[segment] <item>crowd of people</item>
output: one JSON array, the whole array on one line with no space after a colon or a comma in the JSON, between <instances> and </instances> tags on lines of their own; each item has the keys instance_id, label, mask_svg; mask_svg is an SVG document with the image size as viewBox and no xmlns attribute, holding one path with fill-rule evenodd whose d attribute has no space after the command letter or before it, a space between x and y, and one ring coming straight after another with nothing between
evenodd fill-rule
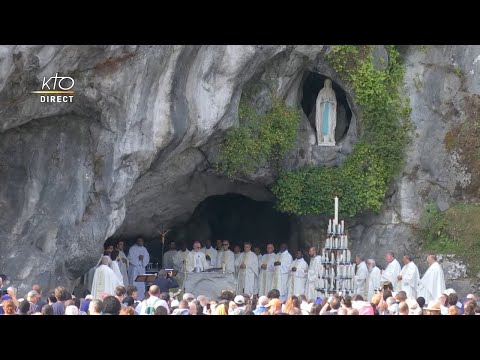
<instances>
[{"instance_id":1,"label":"crowd of people","mask_svg":"<svg viewBox=\"0 0 480 360\"><path fill-rule=\"evenodd\" d=\"M196 240L190 252L182 242L177 252L175 242L170 242L169 247L163 258L163 269L159 271L155 280L147 284L142 281L135 281L137 276L145 273L150 257L142 239L138 238L136 244L129 249L128 256L123 251L124 241L119 241L114 245L106 243L103 254L97 264L84 278L84 283L89 290L87 295L70 293L63 287L57 287L44 298L41 287L36 283L24 298L17 299L17 292L14 286L6 287L6 277L0 274L0 287L3 291L1 313L7 315L99 315L103 314L118 315L423 315L469 315L480 314L480 309L474 294L469 294L461 300L453 289L446 289L443 271L434 254L427 256L429 267L422 278L412 258L408 255L402 256L403 268L392 251L385 255L386 267L381 271L374 259L365 260L362 255L355 255L355 272L352 280L354 288L349 294L325 292L318 286L324 264L315 247L308 249L309 261L304 260L303 251L298 251L294 259L288 250L287 244L280 244L280 251L276 254L274 244L268 242L265 254L248 242L244 242L243 253L238 246L231 252L229 240L218 240L216 250L208 239L204 247ZM213 298L209 298L203 294L182 293L181 279L176 279L176 274L210 270L235 274L236 289L226 289Z\"/></svg>"}]
</instances>

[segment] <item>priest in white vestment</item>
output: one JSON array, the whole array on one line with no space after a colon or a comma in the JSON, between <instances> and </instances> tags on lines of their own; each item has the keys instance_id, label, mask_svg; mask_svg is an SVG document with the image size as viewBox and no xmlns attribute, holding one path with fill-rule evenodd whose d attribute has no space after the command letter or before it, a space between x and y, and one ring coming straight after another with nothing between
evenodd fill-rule
<instances>
[{"instance_id":1,"label":"priest in white vestment","mask_svg":"<svg viewBox=\"0 0 480 360\"><path fill-rule=\"evenodd\" d=\"M361 295L364 300L369 302L371 300L367 298L368 294L367 281L369 273L367 266L362 255L356 255L355 260L356 265L357 263L355 276L353 277L354 291L355 295Z\"/></svg>"},{"instance_id":2,"label":"priest in white vestment","mask_svg":"<svg viewBox=\"0 0 480 360\"><path fill-rule=\"evenodd\" d=\"M204 247L200 250L205 254L207 263L207 268L209 269L217 267L216 264L217 250L215 250L212 246L211 240L207 239L205 242L205 247Z\"/></svg>"},{"instance_id":3,"label":"priest in white vestment","mask_svg":"<svg viewBox=\"0 0 480 360\"><path fill-rule=\"evenodd\" d=\"M307 278L308 270L308 263L304 260L302 251L300 249L297 253L296 258L291 264L290 268L288 292L288 297L295 295L296 296L305 295L305 287Z\"/></svg>"},{"instance_id":4,"label":"priest in white vestment","mask_svg":"<svg viewBox=\"0 0 480 360\"><path fill-rule=\"evenodd\" d=\"M256 255L258 259L258 273L259 275L262 256L260 247L256 246L255 246L253 250L253 251ZM259 280L258 275L256 278L254 290L254 294L258 294L259 292Z\"/></svg>"},{"instance_id":5,"label":"priest in white vestment","mask_svg":"<svg viewBox=\"0 0 480 360\"><path fill-rule=\"evenodd\" d=\"M224 269L225 273L230 273L234 274L235 272L235 259L234 254L229 248L230 245L229 240L224 240L223 239L222 244L223 249L222 250L217 252L217 267Z\"/></svg>"},{"instance_id":6,"label":"priest in white vestment","mask_svg":"<svg viewBox=\"0 0 480 360\"><path fill-rule=\"evenodd\" d=\"M400 273L401 271L401 267L399 263L395 258L393 252L387 252L385 259L388 265L387 265L386 269L382 271L381 276L381 282L386 281L387 281L391 282L393 287L393 291L398 292L397 285L397 281L398 283L397 277Z\"/></svg>"},{"instance_id":7,"label":"priest in white vestment","mask_svg":"<svg viewBox=\"0 0 480 360\"><path fill-rule=\"evenodd\" d=\"M292 255L288 252L288 248L286 243L282 243L280 248L280 252L276 255L276 260L274 263L275 268L273 277L272 282L272 289L277 289L280 293L280 301L283 302L287 300L288 296L288 277L290 270L290 266L293 260Z\"/></svg>"},{"instance_id":8,"label":"priest in white vestment","mask_svg":"<svg viewBox=\"0 0 480 360\"><path fill-rule=\"evenodd\" d=\"M317 248L313 246L309 248L310 264L308 270L307 282L305 294L308 300L312 300L315 301L320 295L316 289L319 288L319 277L321 262L321 257L317 255Z\"/></svg>"},{"instance_id":9,"label":"priest in white vestment","mask_svg":"<svg viewBox=\"0 0 480 360\"><path fill-rule=\"evenodd\" d=\"M258 258L256 254L251 251L251 242L244 242L244 252L239 256L237 260L238 264L237 291L237 295L241 294L254 295L256 277L258 277Z\"/></svg>"},{"instance_id":10,"label":"priest in white vestment","mask_svg":"<svg viewBox=\"0 0 480 360\"><path fill-rule=\"evenodd\" d=\"M184 289L184 285L187 268L187 262L189 255L190 257L190 252L187 248L185 242L180 242L180 249L175 255L173 259L174 268L177 272L176 279L179 285L179 288Z\"/></svg>"},{"instance_id":11,"label":"priest in white vestment","mask_svg":"<svg viewBox=\"0 0 480 360\"><path fill-rule=\"evenodd\" d=\"M195 241L193 246L193 250L192 250L187 258L186 268L188 273L194 272L196 268L200 272L201 272L205 271L208 267L205 254L199 250L201 250L201 245L199 241Z\"/></svg>"},{"instance_id":12,"label":"priest in white vestment","mask_svg":"<svg viewBox=\"0 0 480 360\"><path fill-rule=\"evenodd\" d=\"M121 271L122 276L123 284L125 287L129 285L128 272L129 264L128 259L125 253L124 252L124 242L123 240L119 240L116 245L116 250L120 253L118 254L120 273Z\"/></svg>"},{"instance_id":13,"label":"priest in white vestment","mask_svg":"<svg viewBox=\"0 0 480 360\"><path fill-rule=\"evenodd\" d=\"M103 254L99 257L99 259L95 265L84 275L84 284L87 289L91 289L94 275L96 270L101 263L102 257L105 256L110 256L110 254L114 249L113 245L109 243L105 242L103 246L104 250Z\"/></svg>"},{"instance_id":14,"label":"priest in white vestment","mask_svg":"<svg viewBox=\"0 0 480 360\"><path fill-rule=\"evenodd\" d=\"M116 276L114 272L109 266L112 261L109 256L102 256L101 263L96 270L93 278L92 287L92 296L94 299L98 299L102 300L102 294L106 293L113 296L115 295L115 288L120 285L117 275Z\"/></svg>"},{"instance_id":15,"label":"priest in white vestment","mask_svg":"<svg viewBox=\"0 0 480 360\"><path fill-rule=\"evenodd\" d=\"M259 280L259 296L263 296L268 294L268 293L272 288L272 282L274 270L275 269L274 265L276 255L274 252L274 246L272 243L268 243L266 249L267 253L262 256L260 261Z\"/></svg>"},{"instance_id":16,"label":"priest in white vestment","mask_svg":"<svg viewBox=\"0 0 480 360\"><path fill-rule=\"evenodd\" d=\"M368 285L368 290L367 301L371 302L372 299L375 293L375 289L379 288L381 284L381 273L380 269L376 266L376 263L374 259L368 259L367 262L367 267L369 272L368 281L367 279Z\"/></svg>"},{"instance_id":17,"label":"priest in white vestment","mask_svg":"<svg viewBox=\"0 0 480 360\"><path fill-rule=\"evenodd\" d=\"M134 282L138 275L146 274L146 266L150 260L149 254L147 250L144 246L144 242L143 238L138 238L135 245L132 246L129 250L128 258L129 262L129 282L137 287L138 291L137 296L137 300L142 301L145 295L145 282Z\"/></svg>"},{"instance_id":18,"label":"priest in white vestment","mask_svg":"<svg viewBox=\"0 0 480 360\"><path fill-rule=\"evenodd\" d=\"M110 264L111 269L113 270L119 281L120 285L124 286L123 279L123 277L120 270L118 259L118 250L114 250L110 255L111 260L112 260Z\"/></svg>"},{"instance_id":19,"label":"priest in white vestment","mask_svg":"<svg viewBox=\"0 0 480 360\"><path fill-rule=\"evenodd\" d=\"M404 266L401 271L400 275L397 276L398 282L398 286L399 290L405 291L407 298L412 298L417 299L417 286L420 280L419 273L418 269L415 263L414 264L409 255L404 255L403 258Z\"/></svg>"},{"instance_id":20,"label":"priest in white vestment","mask_svg":"<svg viewBox=\"0 0 480 360\"><path fill-rule=\"evenodd\" d=\"M443 270L437 261L436 255L429 255L427 258L427 262L429 263L429 267L420 281L418 291L418 296L423 297L427 303L431 301L437 300L444 292L446 287L445 284L444 274Z\"/></svg>"},{"instance_id":21,"label":"priest in white vestment","mask_svg":"<svg viewBox=\"0 0 480 360\"><path fill-rule=\"evenodd\" d=\"M187 248L184 242L180 244L180 249L176 254L174 258L174 269L178 271L179 273L183 273L186 272L186 262L190 252Z\"/></svg>"},{"instance_id":22,"label":"priest in white vestment","mask_svg":"<svg viewBox=\"0 0 480 360\"><path fill-rule=\"evenodd\" d=\"M239 264L237 260L241 254L241 250L239 245L235 245L234 247L233 254L234 252L235 270L235 277L238 277L238 272L239 268L237 264Z\"/></svg>"},{"instance_id":23,"label":"priest in white vestment","mask_svg":"<svg viewBox=\"0 0 480 360\"><path fill-rule=\"evenodd\" d=\"M174 269L178 271L180 270L176 268L174 260L177 253L175 241L171 241L169 244L169 249L168 251L164 253L163 257L162 268L165 269Z\"/></svg>"}]
</instances>

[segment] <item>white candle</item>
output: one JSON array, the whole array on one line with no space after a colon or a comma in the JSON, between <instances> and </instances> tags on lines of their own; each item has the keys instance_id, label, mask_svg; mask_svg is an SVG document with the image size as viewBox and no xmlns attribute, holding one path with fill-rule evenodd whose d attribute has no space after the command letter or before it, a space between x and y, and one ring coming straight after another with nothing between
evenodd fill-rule
<instances>
[{"instance_id":1,"label":"white candle","mask_svg":"<svg viewBox=\"0 0 480 360\"><path fill-rule=\"evenodd\" d=\"M341 223L341 232L343 235L344 231L344 220L342 220Z\"/></svg>"},{"instance_id":2,"label":"white candle","mask_svg":"<svg viewBox=\"0 0 480 360\"><path fill-rule=\"evenodd\" d=\"M350 250L347 250L347 262L350 263L351 261L351 254Z\"/></svg>"},{"instance_id":3,"label":"white candle","mask_svg":"<svg viewBox=\"0 0 480 360\"><path fill-rule=\"evenodd\" d=\"M335 223L339 224L338 223L338 197L335 197Z\"/></svg>"},{"instance_id":4,"label":"white candle","mask_svg":"<svg viewBox=\"0 0 480 360\"><path fill-rule=\"evenodd\" d=\"M331 262L334 263L335 259L334 258L334 254L335 253L331 252Z\"/></svg>"},{"instance_id":5,"label":"white candle","mask_svg":"<svg viewBox=\"0 0 480 360\"><path fill-rule=\"evenodd\" d=\"M338 237L336 237L335 240L335 249L339 248L338 247Z\"/></svg>"},{"instance_id":6,"label":"white candle","mask_svg":"<svg viewBox=\"0 0 480 360\"><path fill-rule=\"evenodd\" d=\"M329 219L328 231L329 235L332 231L332 221L333 220Z\"/></svg>"},{"instance_id":7,"label":"white candle","mask_svg":"<svg viewBox=\"0 0 480 360\"><path fill-rule=\"evenodd\" d=\"M348 248L348 235L345 235L345 248Z\"/></svg>"},{"instance_id":8,"label":"white candle","mask_svg":"<svg viewBox=\"0 0 480 360\"><path fill-rule=\"evenodd\" d=\"M348 262L347 261L346 254L346 250L343 250L343 255L344 263Z\"/></svg>"}]
</instances>

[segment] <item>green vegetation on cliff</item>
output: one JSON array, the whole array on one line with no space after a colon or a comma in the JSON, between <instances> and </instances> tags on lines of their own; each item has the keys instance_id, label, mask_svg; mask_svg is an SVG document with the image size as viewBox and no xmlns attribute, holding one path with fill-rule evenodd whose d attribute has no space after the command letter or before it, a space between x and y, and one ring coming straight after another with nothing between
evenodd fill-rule
<instances>
[{"instance_id":1,"label":"green vegetation on cliff","mask_svg":"<svg viewBox=\"0 0 480 360\"><path fill-rule=\"evenodd\" d=\"M283 172L272 190L278 199L278 207L281 211L297 214L333 214L332 198L339 195L340 201L340 212L349 216L354 216L366 210L380 211L389 183L402 167L409 131L408 118L411 110L398 93L403 81L404 70L399 61L399 54L393 46L386 46L389 57L388 66L384 69L377 69L374 64L373 46L333 46L327 59L339 75L354 91L357 103L361 108L361 113L357 115L361 136L352 153L339 168L315 167Z\"/></svg>"},{"instance_id":2,"label":"green vegetation on cliff","mask_svg":"<svg viewBox=\"0 0 480 360\"><path fill-rule=\"evenodd\" d=\"M308 167L293 171L283 169L272 189L277 198L277 206L280 211L299 215L310 214L333 214L332 199L338 195L340 199L340 211L343 215L354 216L366 210L379 211L384 200L386 191L392 179L399 171L403 164L405 148L409 138L409 125L408 120L410 109L400 96L399 89L403 83L404 69L399 60L399 52L392 46L386 46L388 54L388 65L381 70L374 65L374 46L332 46L327 60L342 79L352 90L360 110L356 115L361 136L352 153L339 168L323 167ZM219 161L217 170L231 178L253 173L272 160L279 160L293 147L297 138L299 123L299 111L288 107L280 100L274 98L272 109L264 115L258 115L254 108L243 103L239 109L240 127L230 130L221 148Z\"/></svg>"},{"instance_id":3,"label":"green vegetation on cliff","mask_svg":"<svg viewBox=\"0 0 480 360\"><path fill-rule=\"evenodd\" d=\"M240 126L232 129L227 133L226 139L220 149L219 161L217 165L217 170L231 178L254 173L260 168L273 161L281 159L294 145L297 138L300 116L298 110L288 106L277 97L273 97L271 109L264 114L259 114L254 107L246 102L242 102L239 109Z\"/></svg>"},{"instance_id":4,"label":"green vegetation on cliff","mask_svg":"<svg viewBox=\"0 0 480 360\"><path fill-rule=\"evenodd\" d=\"M456 255L466 263L469 275L476 276L480 271L480 204L458 204L442 212L437 207L434 203L427 203L419 224L419 235L425 250L435 253L448 254L452 254Z\"/></svg>"}]
</instances>

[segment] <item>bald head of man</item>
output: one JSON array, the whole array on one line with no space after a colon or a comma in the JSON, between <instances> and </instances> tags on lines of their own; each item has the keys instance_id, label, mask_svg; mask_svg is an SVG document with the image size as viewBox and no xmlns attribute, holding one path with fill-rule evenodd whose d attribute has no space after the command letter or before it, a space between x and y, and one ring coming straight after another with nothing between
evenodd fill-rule
<instances>
[{"instance_id":1,"label":"bald head of man","mask_svg":"<svg viewBox=\"0 0 480 360\"><path fill-rule=\"evenodd\" d=\"M159 297L160 293L160 288L156 285L152 285L151 287L150 285L149 292L151 296Z\"/></svg>"}]
</instances>

